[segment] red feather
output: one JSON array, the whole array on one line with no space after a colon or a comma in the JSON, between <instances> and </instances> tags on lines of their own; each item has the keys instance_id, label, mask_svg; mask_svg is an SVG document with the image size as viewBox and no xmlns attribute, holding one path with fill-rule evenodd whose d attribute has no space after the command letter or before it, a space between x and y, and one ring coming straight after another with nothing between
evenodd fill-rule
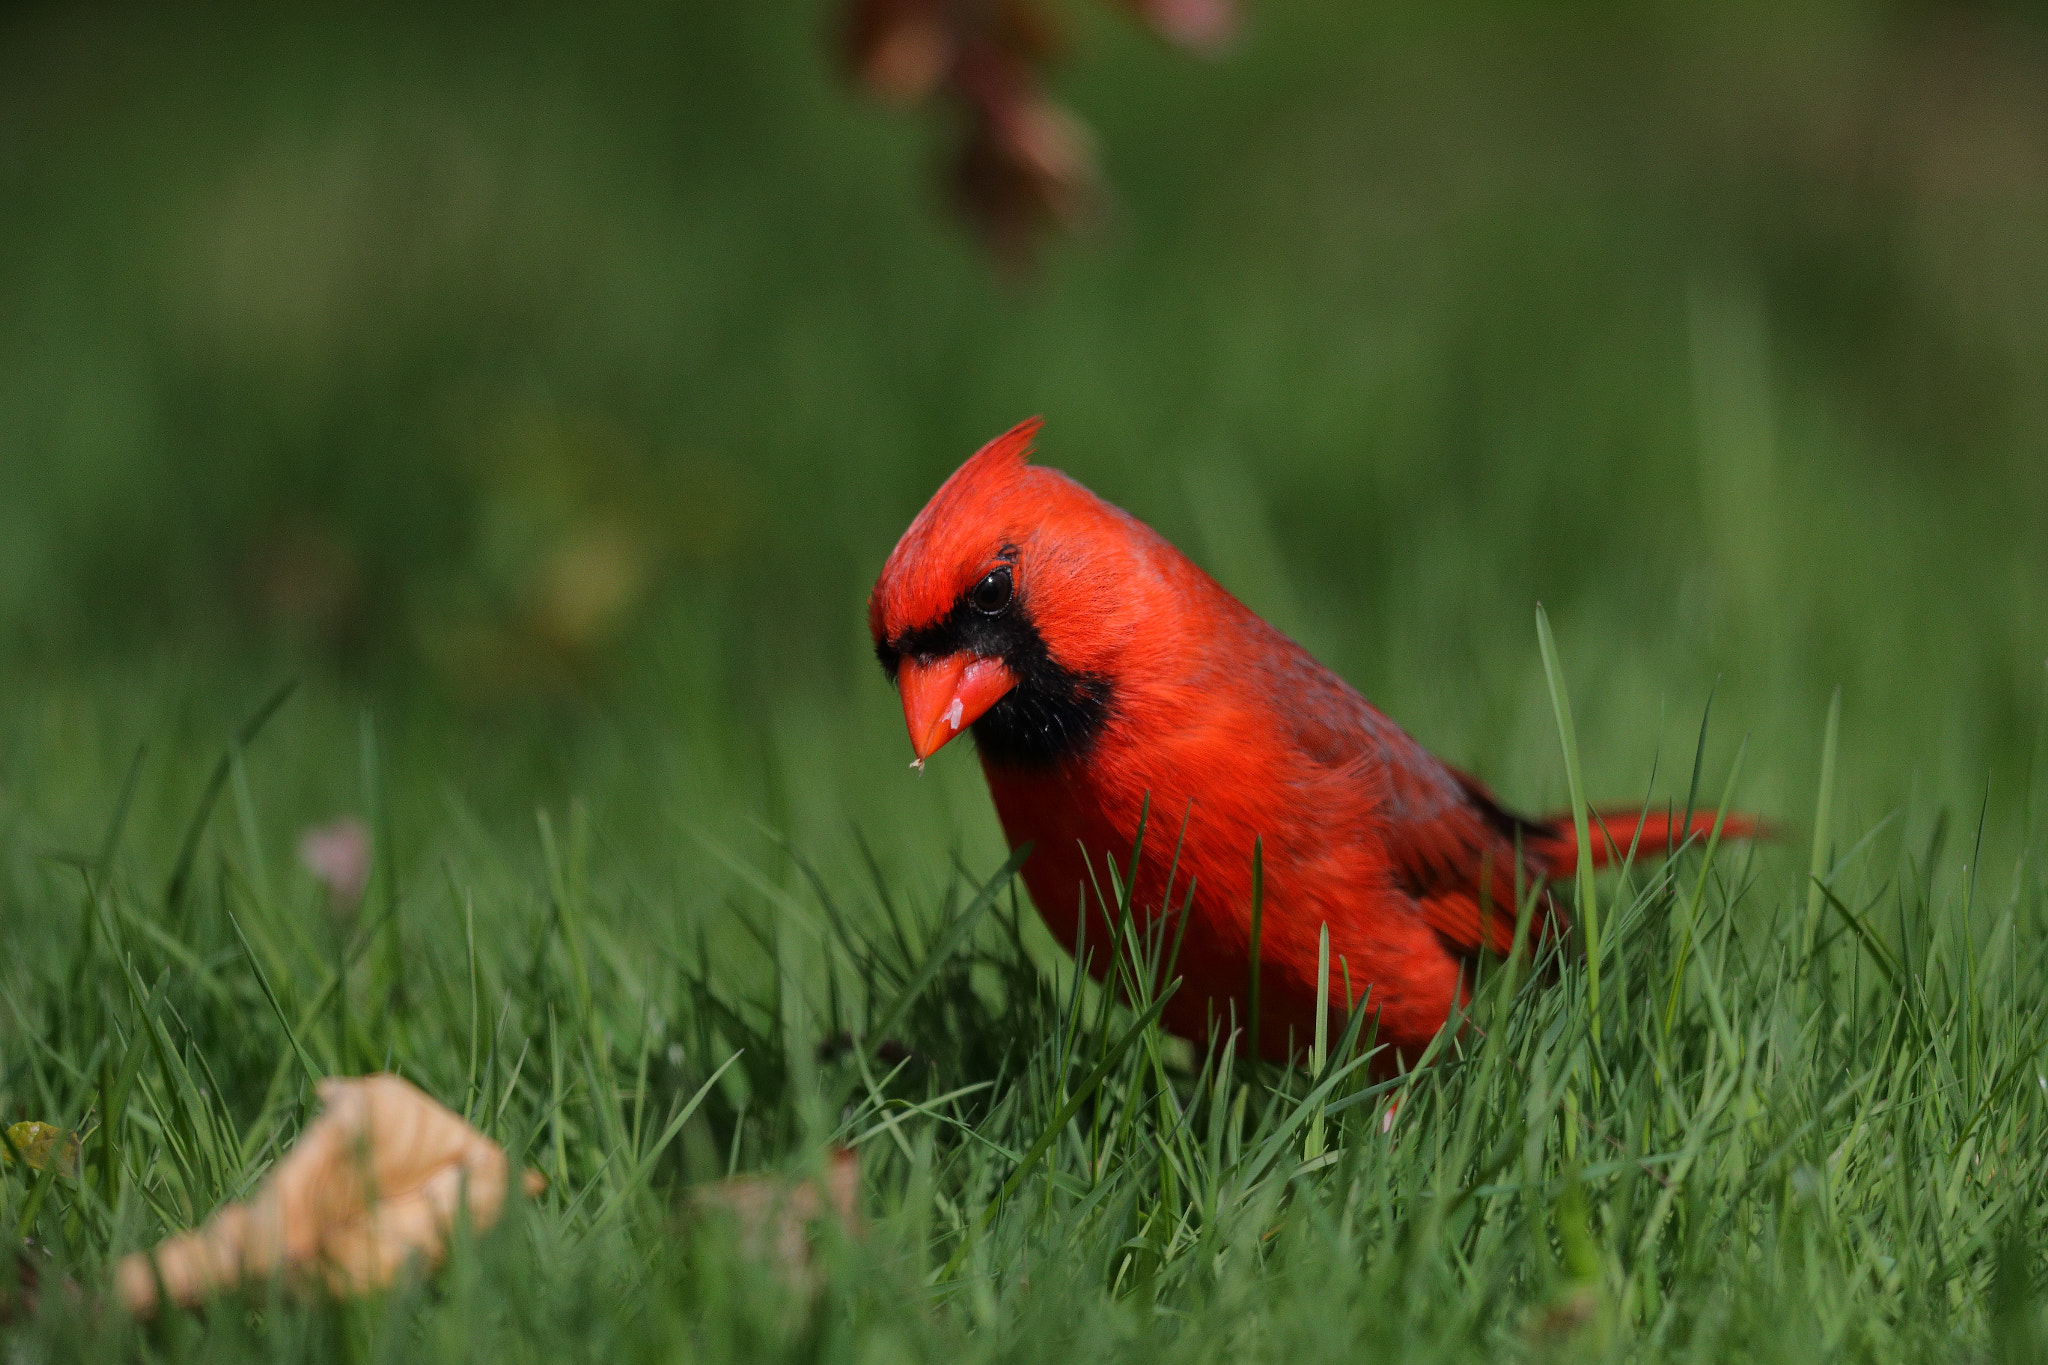
<instances>
[{"instance_id":1,"label":"red feather","mask_svg":"<svg viewBox=\"0 0 2048 1365\"><path fill-rule=\"evenodd\" d=\"M1160 914L1172 864L1176 902L1195 887L1177 970L1185 982L1166 1012L1168 1026L1198 1040L1229 1019L1247 1023L1253 842L1262 842L1265 888L1261 941L1261 1050L1283 1059L1313 1038L1320 928L1330 927L1333 1006L1344 1007L1344 982L1377 1018L1378 1039L1412 1060L1466 995L1471 958L1511 950L1517 894L1571 875L1579 855L1569 817L1525 818L1506 811L1480 782L1442 763L1300 647L1259 618L1153 531L1057 471L1027 463L1036 418L981 448L940 488L891 553L869 601L870 627L886 667L906 680L950 648L979 654L1028 626L1051 671L1036 672L1027 651L1007 660L1020 692L1073 685L1084 730L1068 733L1068 720L1040 727L1054 755L1043 762L1016 761L1004 747L982 742L984 772L1008 841L1036 845L1021 874L1048 927L1071 952L1108 858L1127 868L1142 809L1151 811L1132 904ZM1712 813L1683 828L1669 815L1611 812L1596 819L1594 865L1658 854L1713 827ZM1013 575L1015 596L981 627L967 595L997 572ZM1545 892L1536 894L1530 933L1539 943L1568 929L1567 912ZM1751 837L1762 831L1751 817L1728 815L1723 837ZM999 701L974 728L1014 723Z\"/></svg>"}]
</instances>

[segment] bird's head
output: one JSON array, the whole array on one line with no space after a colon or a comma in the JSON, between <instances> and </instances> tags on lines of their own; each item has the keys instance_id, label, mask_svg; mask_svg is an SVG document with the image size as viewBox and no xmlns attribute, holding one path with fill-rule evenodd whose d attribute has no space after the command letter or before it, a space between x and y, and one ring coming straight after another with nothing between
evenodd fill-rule
<instances>
[{"instance_id":1,"label":"bird's head","mask_svg":"<svg viewBox=\"0 0 2048 1365\"><path fill-rule=\"evenodd\" d=\"M948 479L909 526L887 561L869 599L869 625L878 659L900 694L917 766L969 726L986 760L1006 766L1041 767L1082 752L1093 739L1114 705L1113 662L1123 639L1120 585L1134 531L1145 529L1057 471L1026 463L1040 421L1034 417L981 448Z\"/></svg>"}]
</instances>

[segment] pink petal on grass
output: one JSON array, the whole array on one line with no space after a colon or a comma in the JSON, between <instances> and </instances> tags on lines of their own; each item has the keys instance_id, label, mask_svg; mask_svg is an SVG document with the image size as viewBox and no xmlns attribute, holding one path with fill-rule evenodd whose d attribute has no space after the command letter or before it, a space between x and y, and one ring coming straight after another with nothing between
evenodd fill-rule
<instances>
[{"instance_id":1,"label":"pink petal on grass","mask_svg":"<svg viewBox=\"0 0 2048 1365\"><path fill-rule=\"evenodd\" d=\"M1123 4L1165 40L1195 52L1212 55L1224 50L1236 35L1239 16L1235 0L1122 0Z\"/></svg>"},{"instance_id":2,"label":"pink petal on grass","mask_svg":"<svg viewBox=\"0 0 2048 1365\"><path fill-rule=\"evenodd\" d=\"M370 833L362 820L349 816L303 831L298 842L297 851L300 862L327 890L331 906L340 913L352 912L360 902L368 881L372 852Z\"/></svg>"}]
</instances>

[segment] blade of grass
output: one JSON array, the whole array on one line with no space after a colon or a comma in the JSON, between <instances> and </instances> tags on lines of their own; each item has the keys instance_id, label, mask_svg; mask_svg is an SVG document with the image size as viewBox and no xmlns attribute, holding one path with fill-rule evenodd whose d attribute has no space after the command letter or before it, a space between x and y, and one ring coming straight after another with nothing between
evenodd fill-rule
<instances>
[{"instance_id":1,"label":"blade of grass","mask_svg":"<svg viewBox=\"0 0 2048 1365\"><path fill-rule=\"evenodd\" d=\"M879 1045L899 1023L916 999L930 983L947 960L970 939L982 916L1030 855L1032 845L1027 842L1017 847L1002 866L980 889L926 956L904 988L882 1013L871 1033L870 1047Z\"/></svg>"},{"instance_id":2,"label":"blade of grass","mask_svg":"<svg viewBox=\"0 0 2048 1365\"><path fill-rule=\"evenodd\" d=\"M1320 1078L1324 1071L1328 1056L1328 1016L1330 981L1330 939L1328 922L1320 926L1315 1025L1310 1064L1310 1076ZM1313 1161L1322 1156L1325 1145L1323 1112L1319 1105L1311 1119L1304 1143L1304 1161Z\"/></svg>"},{"instance_id":3,"label":"blade of grass","mask_svg":"<svg viewBox=\"0 0 2048 1365\"><path fill-rule=\"evenodd\" d=\"M283 683L259 706L236 732L228 749L219 760L202 791L201 797L188 824L164 892L163 900L167 916L174 917L182 904L204 831L228 777L235 754L251 746L269 721L300 685L295 677Z\"/></svg>"},{"instance_id":4,"label":"blade of grass","mask_svg":"<svg viewBox=\"0 0 2048 1365\"><path fill-rule=\"evenodd\" d=\"M1842 692L1838 685L1831 696L1825 728L1808 875L1809 879L1802 947L1803 953L1810 958L1813 953L1823 906L1823 877L1827 870L1827 855L1832 809Z\"/></svg>"},{"instance_id":5,"label":"blade of grass","mask_svg":"<svg viewBox=\"0 0 2048 1365\"><path fill-rule=\"evenodd\" d=\"M1598 910L1589 824L1572 713L1546 609L1539 603L1535 611L1540 648L1564 756L1576 843L1579 910L1586 943L1587 988L1591 1035L1597 1049L1601 1034L1600 968L1601 954Z\"/></svg>"},{"instance_id":6,"label":"blade of grass","mask_svg":"<svg viewBox=\"0 0 2048 1365\"><path fill-rule=\"evenodd\" d=\"M316 1084L322 1077L322 1071L316 1066L300 1041L275 992L248 937L232 910L224 906L223 910L243 950L243 954L266 1000L272 1009L294 1053L298 1058L309 1081Z\"/></svg>"},{"instance_id":7,"label":"blade of grass","mask_svg":"<svg viewBox=\"0 0 2048 1365\"><path fill-rule=\"evenodd\" d=\"M591 1219L591 1226L601 1226L630 1193L640 1188L665 1150L693 1116L724 1072L738 1061L743 1050L733 1052L702 1084L691 1097L669 1120L653 1144L644 1152Z\"/></svg>"},{"instance_id":8,"label":"blade of grass","mask_svg":"<svg viewBox=\"0 0 2048 1365\"><path fill-rule=\"evenodd\" d=\"M1252 854L1248 977L1248 1039L1250 1056L1255 1061L1262 1057L1260 1045L1261 995L1261 970L1264 886L1262 836L1255 836Z\"/></svg>"},{"instance_id":9,"label":"blade of grass","mask_svg":"<svg viewBox=\"0 0 2048 1365\"><path fill-rule=\"evenodd\" d=\"M1156 1021L1181 984L1178 980L1168 984L1151 1006L1140 1014L1051 1117L978 1220L985 1231L1089 1097L1097 1091L1139 1036ZM972 1245L966 1240L934 1279L935 1284L949 1280Z\"/></svg>"}]
</instances>

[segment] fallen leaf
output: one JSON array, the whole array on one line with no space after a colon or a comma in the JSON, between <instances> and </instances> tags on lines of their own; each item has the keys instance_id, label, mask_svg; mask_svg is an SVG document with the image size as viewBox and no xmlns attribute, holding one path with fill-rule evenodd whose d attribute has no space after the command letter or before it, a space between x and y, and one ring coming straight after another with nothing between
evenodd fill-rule
<instances>
[{"instance_id":1,"label":"fallen leaf","mask_svg":"<svg viewBox=\"0 0 2048 1365\"><path fill-rule=\"evenodd\" d=\"M80 1143L75 1135L53 1124L32 1120L15 1123L6 1129L6 1143L0 1143L0 1161L13 1161L17 1152L26 1164L36 1170L54 1169L66 1177L76 1176Z\"/></svg>"},{"instance_id":2,"label":"fallen leaf","mask_svg":"<svg viewBox=\"0 0 2048 1365\"><path fill-rule=\"evenodd\" d=\"M15 1251L12 1277L0 1268L0 1327L8 1326L36 1312L43 1285L43 1270L38 1261L50 1259L48 1247L31 1238L24 1238ZM76 1301L81 1298L76 1282L67 1278L59 1281L68 1298Z\"/></svg>"},{"instance_id":3,"label":"fallen leaf","mask_svg":"<svg viewBox=\"0 0 2048 1365\"><path fill-rule=\"evenodd\" d=\"M323 1079L318 1088L324 1111L267 1177L251 1200L223 1207L201 1228L171 1237L150 1252L127 1255L116 1267L116 1292L132 1313L149 1314L159 1305L159 1289L173 1301L187 1306L247 1279L281 1274L321 1282L334 1294L356 1294L387 1285L415 1258L426 1268L439 1263L455 1216L463 1211L479 1232L496 1223L507 1191L507 1160L502 1148L405 1080L391 1075ZM522 1180L530 1197L540 1192L546 1181L530 1170Z\"/></svg>"},{"instance_id":4,"label":"fallen leaf","mask_svg":"<svg viewBox=\"0 0 2048 1365\"><path fill-rule=\"evenodd\" d=\"M813 1227L829 1218L851 1235L860 1232L858 1154L849 1149L837 1148L828 1153L822 1181L757 1175L737 1176L699 1186L690 1192L690 1205L698 1212L730 1217L735 1225L740 1254L775 1271L791 1289L803 1294L818 1288L811 1250Z\"/></svg>"}]
</instances>

